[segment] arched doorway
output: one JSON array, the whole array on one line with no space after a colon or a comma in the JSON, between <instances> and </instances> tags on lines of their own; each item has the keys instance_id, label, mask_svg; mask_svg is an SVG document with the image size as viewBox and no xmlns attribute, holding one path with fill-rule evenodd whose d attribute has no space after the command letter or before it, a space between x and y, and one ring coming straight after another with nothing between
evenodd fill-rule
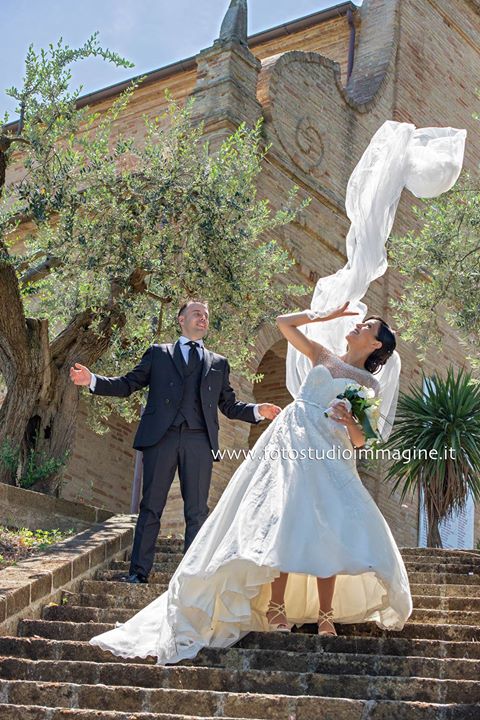
<instances>
[{"instance_id":1,"label":"arched doorway","mask_svg":"<svg viewBox=\"0 0 480 720\"><path fill-rule=\"evenodd\" d=\"M286 376L286 365L287 343L286 339L281 339L271 346L264 354L256 372L264 374L262 381L254 384L253 389L254 398L256 403L270 402L278 405L283 408L291 402L293 398L288 391L285 384ZM252 426L249 435L249 447L251 449L262 433L269 421L262 421L262 422Z\"/></svg>"}]
</instances>

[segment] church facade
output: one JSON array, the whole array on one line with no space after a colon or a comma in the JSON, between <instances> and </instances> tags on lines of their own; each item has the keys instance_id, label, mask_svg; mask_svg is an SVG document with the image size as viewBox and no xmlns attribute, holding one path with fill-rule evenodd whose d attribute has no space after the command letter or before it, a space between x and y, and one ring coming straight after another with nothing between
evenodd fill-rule
<instances>
[{"instance_id":1,"label":"church facade","mask_svg":"<svg viewBox=\"0 0 480 720\"><path fill-rule=\"evenodd\" d=\"M205 133L215 142L230 132L243 120L252 125L259 116L264 117L267 142L272 144L260 178L259 193L278 208L294 182L313 200L299 219L277 232L277 240L288 248L297 262L288 282L301 282L313 288L319 277L333 273L346 263L345 238L350 224L343 208L348 178L374 132L387 119L414 123L417 127L437 125L468 129L465 168L478 168L480 147L474 140L479 123L471 116L477 108L476 81L480 68L480 3L475 0L365 0L360 8L348 2L249 37L246 32L246 0L233 0L221 27L219 39L196 56L150 73L137 91L121 124L121 130L135 136L142 131L142 114L158 115L165 106L164 91L168 88L178 101L195 96L194 117L205 122ZM74 453L65 476L63 496L121 512L129 512L135 458L131 445L135 429L112 417L108 435L97 436L88 429L81 411ZM283 407L292 400L285 386L286 343L275 326L267 325L258 333L254 370L265 374L263 382L253 385L236 376L232 381L241 400L275 402ZM399 546L417 545L419 518L418 498L401 500L382 479L381 466L375 473L359 465L361 477L388 522ZM372 284L364 300L370 314L379 314L394 326L388 304L389 297L400 298L402 287L401 277L390 269ZM444 343L422 364L425 373L463 364L465 358L454 332L440 319ZM263 427L231 422L220 415L220 444L222 448L251 448ZM402 358L401 390L420 382L421 370L414 347L400 338L397 348ZM183 530L183 504L177 479L172 486L162 522L162 532ZM212 510L239 461L215 462L209 504ZM392 232L401 234L414 227L413 195L403 193ZM100 111L107 108L126 83L91 94L80 100ZM480 539L480 510L476 509L475 540Z\"/></svg>"}]
</instances>

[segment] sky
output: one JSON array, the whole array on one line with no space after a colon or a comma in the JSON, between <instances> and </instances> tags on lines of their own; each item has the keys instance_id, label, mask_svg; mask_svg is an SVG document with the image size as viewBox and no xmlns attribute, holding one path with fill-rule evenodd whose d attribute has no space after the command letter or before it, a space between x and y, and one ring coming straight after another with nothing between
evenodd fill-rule
<instances>
[{"instance_id":1,"label":"sky","mask_svg":"<svg viewBox=\"0 0 480 720\"><path fill-rule=\"evenodd\" d=\"M4 94L9 86L21 87L25 55L32 42L36 51L58 41L61 36L69 47L80 47L95 31L99 30L99 41L102 46L118 53L135 64L132 69L117 68L99 59L89 59L79 64L72 74L72 87L83 85L82 95L193 55L212 44L218 36L222 19L229 5L228 0L0 0L2 12L2 41L0 45L0 117L8 110L11 121L16 119L14 101ZM249 35L338 4L342 0L249 0ZM354 4L361 5L361 0L354 0Z\"/></svg>"}]
</instances>

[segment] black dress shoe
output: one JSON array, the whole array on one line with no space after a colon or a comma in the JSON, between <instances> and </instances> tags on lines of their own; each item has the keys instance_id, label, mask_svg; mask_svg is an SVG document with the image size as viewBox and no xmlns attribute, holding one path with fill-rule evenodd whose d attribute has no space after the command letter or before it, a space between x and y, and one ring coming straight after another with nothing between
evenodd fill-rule
<instances>
[{"instance_id":1,"label":"black dress shoe","mask_svg":"<svg viewBox=\"0 0 480 720\"><path fill-rule=\"evenodd\" d=\"M143 583L148 584L148 578L145 576L141 574L135 572L125 576L121 576L120 581L131 583Z\"/></svg>"}]
</instances>

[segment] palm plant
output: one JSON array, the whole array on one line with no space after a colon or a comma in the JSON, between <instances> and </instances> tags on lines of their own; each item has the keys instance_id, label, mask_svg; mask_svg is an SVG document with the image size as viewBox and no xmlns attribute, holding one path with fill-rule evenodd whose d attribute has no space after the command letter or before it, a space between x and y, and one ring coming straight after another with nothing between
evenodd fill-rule
<instances>
[{"instance_id":1,"label":"palm plant","mask_svg":"<svg viewBox=\"0 0 480 720\"><path fill-rule=\"evenodd\" d=\"M442 547L438 522L449 517L456 511L464 509L468 495L472 493L475 501L480 500L480 383L462 368L456 375L450 365L445 379L435 373L427 378L422 371L422 388L410 386L410 393L399 393L396 421L390 437L382 447L389 450L389 457L393 459L384 480L396 479L392 494L401 486L401 500L421 487L423 491L428 527L427 546L432 547Z\"/></svg>"}]
</instances>

